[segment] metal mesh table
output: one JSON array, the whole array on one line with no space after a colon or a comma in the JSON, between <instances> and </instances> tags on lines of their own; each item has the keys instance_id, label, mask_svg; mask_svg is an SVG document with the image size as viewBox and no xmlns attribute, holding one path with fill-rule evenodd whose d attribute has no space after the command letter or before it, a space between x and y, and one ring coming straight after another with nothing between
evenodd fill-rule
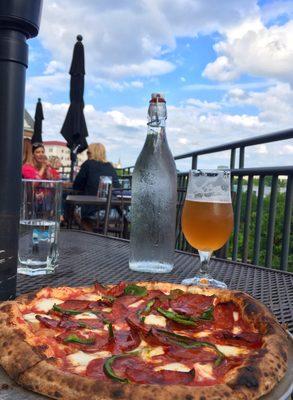
<instances>
[{"instance_id":1,"label":"metal mesh table","mask_svg":"<svg viewBox=\"0 0 293 400\"><path fill-rule=\"evenodd\" d=\"M176 251L175 267L171 274L158 274L140 273L132 271L128 268L129 245L128 241L80 231L65 230L60 233L60 265L54 275L31 277L19 275L17 290L19 294L35 290L44 286L72 286L89 285L96 281L103 283L116 283L122 280L133 281L164 281L180 283L184 277L192 277L199 263L199 256ZM282 324L287 324L289 330L293 333L293 274L225 260L211 259L211 271L214 278L225 281L230 289L237 289L248 293L268 306Z\"/></svg>"}]
</instances>

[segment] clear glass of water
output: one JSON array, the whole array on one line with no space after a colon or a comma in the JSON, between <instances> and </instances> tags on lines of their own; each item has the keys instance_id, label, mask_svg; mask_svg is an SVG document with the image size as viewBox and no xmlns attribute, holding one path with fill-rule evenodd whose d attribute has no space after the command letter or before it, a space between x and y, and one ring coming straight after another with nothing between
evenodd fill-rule
<instances>
[{"instance_id":1,"label":"clear glass of water","mask_svg":"<svg viewBox=\"0 0 293 400\"><path fill-rule=\"evenodd\" d=\"M22 180L22 194L20 220L18 262L18 273L34 276L37 275L43 275L53 273L58 265L58 240L60 225L62 190L62 181L34 180Z\"/></svg>"},{"instance_id":2,"label":"clear glass of water","mask_svg":"<svg viewBox=\"0 0 293 400\"><path fill-rule=\"evenodd\" d=\"M112 184L112 177L110 176L100 176L99 184L98 188L97 197L106 199L108 195L110 187Z\"/></svg>"}]
</instances>

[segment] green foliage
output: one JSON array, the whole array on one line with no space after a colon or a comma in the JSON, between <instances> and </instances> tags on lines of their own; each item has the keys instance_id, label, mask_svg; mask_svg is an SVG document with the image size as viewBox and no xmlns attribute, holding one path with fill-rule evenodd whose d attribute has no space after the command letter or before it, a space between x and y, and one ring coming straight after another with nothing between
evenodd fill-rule
<instances>
[{"instance_id":1,"label":"green foliage","mask_svg":"<svg viewBox=\"0 0 293 400\"><path fill-rule=\"evenodd\" d=\"M279 191L280 187L286 187L286 181L279 180L278 185L278 190L276 202L276 215L274 227L273 253L272 258L272 268L279 269L281 261L282 241L284 218L285 200L286 194ZM270 195L265 195L263 201L263 210L261 220L261 226L260 249L258 265L265 266L267 238L268 238L268 232L270 208ZM257 205L257 196L255 190L252 195L252 201L248 237L248 262L253 263L255 236ZM240 262L243 253L244 239L244 230L245 212L247 200L247 193L243 192L241 198L241 205L240 224L238 238L238 256ZM289 240L290 246L288 264L288 270L292 272L293 270L293 235L292 228L291 226L290 241ZM233 238L232 236L229 246L228 257L232 257L232 248ZM271 177L265 177L265 186L271 186ZM258 178L255 181L254 187L258 185ZM235 209L235 198L234 200L234 211ZM246 184L245 179L242 184Z\"/></svg>"}]
</instances>

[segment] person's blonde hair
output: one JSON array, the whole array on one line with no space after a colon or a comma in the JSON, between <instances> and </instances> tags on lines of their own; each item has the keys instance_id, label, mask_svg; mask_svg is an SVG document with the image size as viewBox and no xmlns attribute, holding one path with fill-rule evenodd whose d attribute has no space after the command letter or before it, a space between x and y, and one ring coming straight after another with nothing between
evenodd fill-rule
<instances>
[{"instance_id":1,"label":"person's blonde hair","mask_svg":"<svg viewBox=\"0 0 293 400\"><path fill-rule=\"evenodd\" d=\"M93 143L88 146L88 149L91 153L91 158L97 161L104 162L104 163L107 162L106 157L106 150L104 145L100 143Z\"/></svg>"}]
</instances>

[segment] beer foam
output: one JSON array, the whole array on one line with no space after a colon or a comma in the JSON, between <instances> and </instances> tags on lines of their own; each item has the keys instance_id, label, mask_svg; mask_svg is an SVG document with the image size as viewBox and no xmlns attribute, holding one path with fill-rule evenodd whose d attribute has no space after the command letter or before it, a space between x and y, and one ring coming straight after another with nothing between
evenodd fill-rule
<instances>
[{"instance_id":1,"label":"beer foam","mask_svg":"<svg viewBox=\"0 0 293 400\"><path fill-rule=\"evenodd\" d=\"M186 197L186 200L191 201L201 202L216 203L231 203L230 178L230 174L225 171L215 170L216 171L195 170L191 170L189 175L189 179Z\"/></svg>"}]
</instances>

